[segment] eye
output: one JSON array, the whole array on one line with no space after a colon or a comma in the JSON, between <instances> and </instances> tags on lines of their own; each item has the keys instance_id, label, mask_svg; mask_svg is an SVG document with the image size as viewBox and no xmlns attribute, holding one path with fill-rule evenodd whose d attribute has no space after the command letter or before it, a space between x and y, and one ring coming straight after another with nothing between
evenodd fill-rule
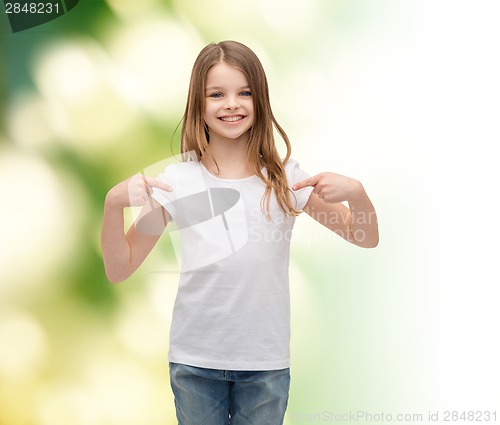
<instances>
[{"instance_id":1,"label":"eye","mask_svg":"<svg viewBox=\"0 0 500 425\"><path fill-rule=\"evenodd\" d=\"M248 97L251 96L251 92L249 91L243 91L239 94L242 96Z\"/></svg>"},{"instance_id":2,"label":"eye","mask_svg":"<svg viewBox=\"0 0 500 425\"><path fill-rule=\"evenodd\" d=\"M222 97L222 93L218 92L216 92L211 94L208 96L214 98L218 98Z\"/></svg>"}]
</instances>

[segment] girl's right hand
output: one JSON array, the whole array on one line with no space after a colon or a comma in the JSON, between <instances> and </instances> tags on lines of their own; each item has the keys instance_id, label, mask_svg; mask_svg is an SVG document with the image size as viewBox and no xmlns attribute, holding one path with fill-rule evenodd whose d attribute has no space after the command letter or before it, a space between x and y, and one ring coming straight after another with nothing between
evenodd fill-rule
<instances>
[{"instance_id":1,"label":"girl's right hand","mask_svg":"<svg viewBox=\"0 0 500 425\"><path fill-rule=\"evenodd\" d=\"M172 187L158 180L142 174L137 174L120 183L111 189L106 197L106 201L118 208L135 207L141 207L147 202L152 193L152 187L170 192L173 190Z\"/></svg>"}]
</instances>

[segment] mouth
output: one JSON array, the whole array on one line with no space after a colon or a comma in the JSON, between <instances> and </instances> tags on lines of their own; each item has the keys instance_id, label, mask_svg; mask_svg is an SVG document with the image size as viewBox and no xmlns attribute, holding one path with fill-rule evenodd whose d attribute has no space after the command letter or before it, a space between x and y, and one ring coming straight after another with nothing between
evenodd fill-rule
<instances>
[{"instance_id":1,"label":"mouth","mask_svg":"<svg viewBox=\"0 0 500 425\"><path fill-rule=\"evenodd\" d=\"M232 123L233 122L237 122L242 120L246 117L242 115L233 115L231 116L226 116L218 117L218 119L224 122Z\"/></svg>"}]
</instances>

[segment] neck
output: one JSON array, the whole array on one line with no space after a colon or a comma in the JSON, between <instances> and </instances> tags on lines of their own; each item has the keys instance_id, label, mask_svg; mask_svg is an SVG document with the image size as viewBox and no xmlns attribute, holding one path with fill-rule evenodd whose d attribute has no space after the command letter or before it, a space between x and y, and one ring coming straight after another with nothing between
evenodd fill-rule
<instances>
[{"instance_id":1,"label":"neck","mask_svg":"<svg viewBox=\"0 0 500 425\"><path fill-rule=\"evenodd\" d=\"M241 176L252 175L248 166L246 149L249 137L248 132L237 139L229 139L221 137L211 137L209 143L211 152L216 160L217 166L208 154L201 159L205 167L215 174L218 174L222 177ZM218 164L219 172L217 168Z\"/></svg>"}]
</instances>

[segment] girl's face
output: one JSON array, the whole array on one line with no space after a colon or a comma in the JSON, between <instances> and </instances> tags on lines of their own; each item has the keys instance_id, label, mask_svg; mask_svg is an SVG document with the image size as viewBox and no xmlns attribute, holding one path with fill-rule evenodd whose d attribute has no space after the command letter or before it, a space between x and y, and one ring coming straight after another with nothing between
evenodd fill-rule
<instances>
[{"instance_id":1,"label":"girl's face","mask_svg":"<svg viewBox=\"0 0 500 425\"><path fill-rule=\"evenodd\" d=\"M241 71L225 62L221 62L210 69L207 74L205 100L205 108L204 119L209 129L210 138L235 139L248 138L248 133L254 122L254 109L252 95L247 79Z\"/></svg>"}]
</instances>

